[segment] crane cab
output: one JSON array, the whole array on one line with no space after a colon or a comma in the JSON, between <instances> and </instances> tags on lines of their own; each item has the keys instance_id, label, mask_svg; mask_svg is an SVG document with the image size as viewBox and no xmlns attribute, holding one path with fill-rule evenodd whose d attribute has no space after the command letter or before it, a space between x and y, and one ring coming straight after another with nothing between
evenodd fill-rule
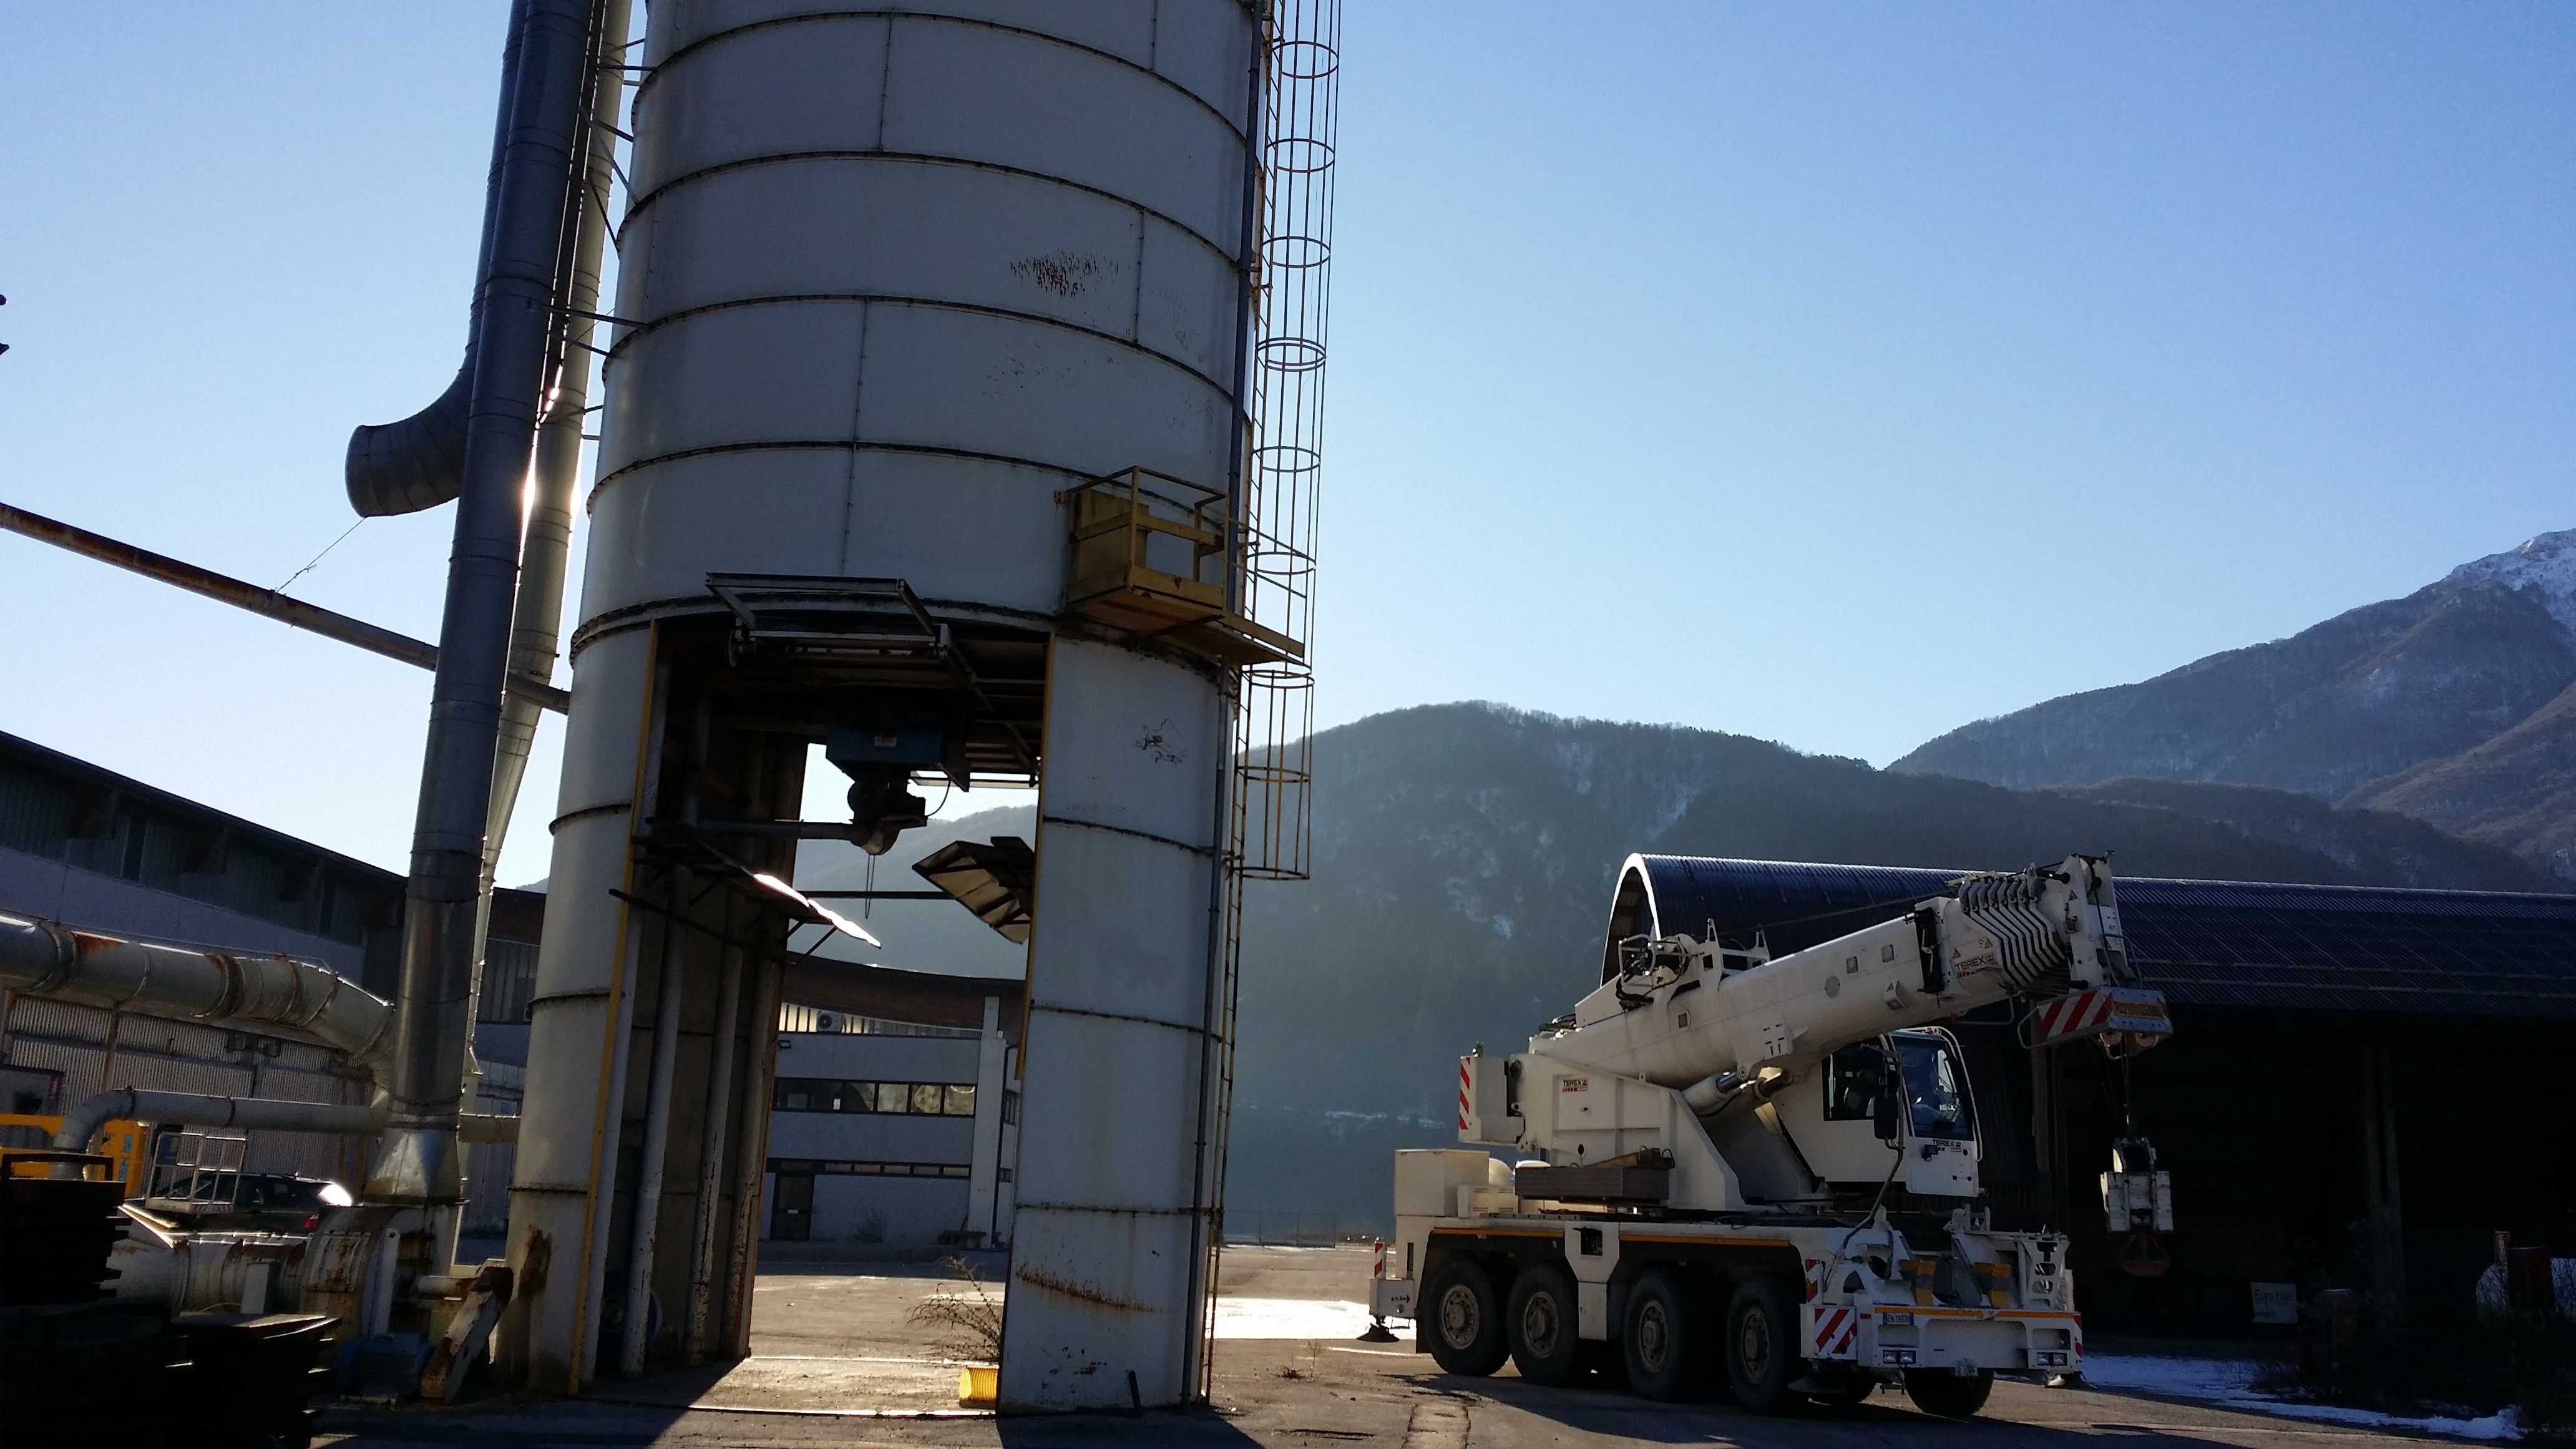
<instances>
[{"instance_id":1,"label":"crane cab","mask_svg":"<svg viewBox=\"0 0 2576 1449\"><path fill-rule=\"evenodd\" d=\"M1882 1186L1921 1198L1974 1198L1980 1191L1981 1139L1969 1079L1958 1043L1946 1029L1916 1027L1839 1048L1770 1100L1778 1130L1796 1150L1825 1197L1876 1195Z\"/></svg>"}]
</instances>

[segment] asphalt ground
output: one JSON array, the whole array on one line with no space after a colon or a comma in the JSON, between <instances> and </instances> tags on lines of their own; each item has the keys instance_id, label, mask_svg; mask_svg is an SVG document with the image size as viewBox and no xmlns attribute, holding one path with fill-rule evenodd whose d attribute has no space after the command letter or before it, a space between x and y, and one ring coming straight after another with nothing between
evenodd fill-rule
<instances>
[{"instance_id":1,"label":"asphalt ground","mask_svg":"<svg viewBox=\"0 0 2576 1449\"><path fill-rule=\"evenodd\" d=\"M822 1268L764 1271L758 1281L752 1356L740 1364L605 1385L583 1402L536 1403L497 1398L464 1410L331 1411L321 1442L350 1446L686 1445L1157 1446L1220 1449L1377 1445L1393 1449L1533 1449L1537 1446L1732 1445L1752 1449L1968 1449L2182 1449L2220 1445L2264 1449L2364 1449L2413 1440L2402 1434L2281 1419L2132 1395L1999 1382L1983 1417L1963 1422L1932 1419L1887 1390L1858 1406L1760 1418L1723 1403L1656 1404L1604 1385L1547 1389L1521 1382L1509 1367L1490 1379L1453 1379L1405 1343L1384 1346L1321 1338L1221 1338L1216 1349L1211 1411L999 1418L955 1408L956 1359L906 1316L920 1298L962 1291L943 1269L873 1265L863 1274ZM1220 1297L1267 1301L1364 1299L1366 1250L1239 1249L1227 1252Z\"/></svg>"}]
</instances>

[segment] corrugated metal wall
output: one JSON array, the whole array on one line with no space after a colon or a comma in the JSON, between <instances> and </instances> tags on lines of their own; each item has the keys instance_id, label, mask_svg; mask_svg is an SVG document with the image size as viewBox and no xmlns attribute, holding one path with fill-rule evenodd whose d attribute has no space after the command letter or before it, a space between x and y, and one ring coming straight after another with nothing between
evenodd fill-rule
<instances>
[{"instance_id":1,"label":"corrugated metal wall","mask_svg":"<svg viewBox=\"0 0 2576 1449\"><path fill-rule=\"evenodd\" d=\"M365 1077L352 1073L334 1053L310 1044L185 1021L34 998L17 998L5 1019L10 1064L62 1073L65 1106L112 1087L321 1102L362 1102L369 1095ZM249 1169L353 1180L355 1143L324 1135L272 1131L250 1134L243 1164Z\"/></svg>"},{"instance_id":2,"label":"corrugated metal wall","mask_svg":"<svg viewBox=\"0 0 2576 1449\"><path fill-rule=\"evenodd\" d=\"M11 737L0 736L0 847L181 896L267 922L364 948L372 931L394 926L400 910L402 878L157 791Z\"/></svg>"},{"instance_id":3,"label":"corrugated metal wall","mask_svg":"<svg viewBox=\"0 0 2576 1449\"><path fill-rule=\"evenodd\" d=\"M467 1177L467 1197L461 1229L468 1236L500 1236L506 1231L511 1181L515 1160L515 1147L508 1144L469 1144L465 1149L464 1169ZM509 1064L486 1061L477 1111L516 1116L523 1103L523 1069Z\"/></svg>"}]
</instances>

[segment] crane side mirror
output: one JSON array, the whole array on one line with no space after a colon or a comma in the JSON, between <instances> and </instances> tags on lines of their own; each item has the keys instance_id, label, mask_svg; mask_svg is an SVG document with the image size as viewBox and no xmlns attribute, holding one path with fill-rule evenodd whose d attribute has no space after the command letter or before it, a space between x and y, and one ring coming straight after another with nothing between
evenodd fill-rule
<instances>
[{"instance_id":1,"label":"crane side mirror","mask_svg":"<svg viewBox=\"0 0 2576 1449\"><path fill-rule=\"evenodd\" d=\"M1893 1052L1889 1052L1883 1062L1879 1087L1872 1104L1872 1118L1875 1134L1884 1142L1894 1145L1900 1142L1902 1134L1900 1106L1904 1099L1902 1078Z\"/></svg>"}]
</instances>

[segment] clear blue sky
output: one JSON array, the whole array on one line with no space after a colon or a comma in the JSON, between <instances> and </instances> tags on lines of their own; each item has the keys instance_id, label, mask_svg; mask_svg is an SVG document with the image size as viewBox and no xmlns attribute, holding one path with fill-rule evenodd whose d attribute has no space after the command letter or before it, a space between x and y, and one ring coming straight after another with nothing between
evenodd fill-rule
<instances>
[{"instance_id":1,"label":"clear blue sky","mask_svg":"<svg viewBox=\"0 0 2576 1449\"><path fill-rule=\"evenodd\" d=\"M1693 723L1882 762L1950 725L2285 633L2576 519L2576 8L2542 5L1516 6L1404 2L1350 5L1326 487L1320 707L1327 724L1410 703L1479 697L1558 712ZM274 585L348 525L338 468L349 426L404 414L443 386L460 349L505 6L312 4L9 6L0 21L0 441L0 497ZM409 839L427 676L0 536L1 727L393 867ZM448 518L371 521L295 587L304 597L423 636L434 635ZM519 814L505 879L543 873L553 730Z\"/></svg>"}]
</instances>

